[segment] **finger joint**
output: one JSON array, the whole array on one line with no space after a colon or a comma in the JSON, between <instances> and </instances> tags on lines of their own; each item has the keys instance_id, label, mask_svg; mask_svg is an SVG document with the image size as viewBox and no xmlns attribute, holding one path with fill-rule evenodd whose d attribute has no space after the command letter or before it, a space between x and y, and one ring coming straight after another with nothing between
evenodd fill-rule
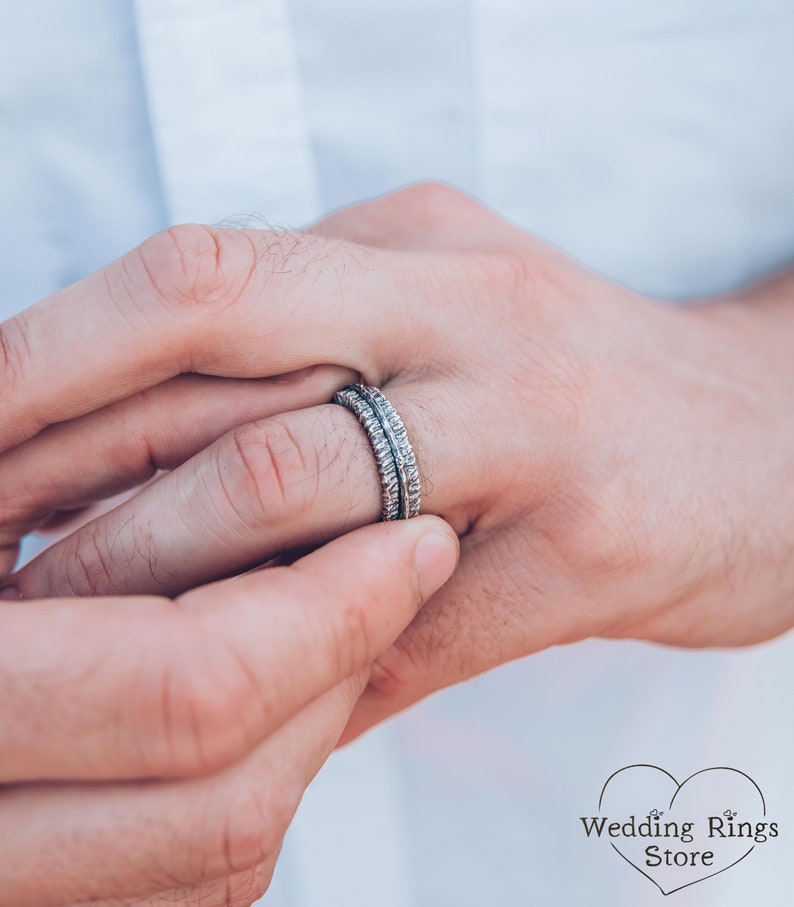
<instances>
[{"instance_id":1,"label":"finger joint","mask_svg":"<svg viewBox=\"0 0 794 907\"><path fill-rule=\"evenodd\" d=\"M234 430L230 437L230 464L221 453L218 467L221 474L223 489L230 505L242 518L260 523L276 514L289 514L294 517L304 513L310 504L316 484L317 462L310 449L285 421L270 419L260 423L251 423Z\"/></svg>"}]
</instances>

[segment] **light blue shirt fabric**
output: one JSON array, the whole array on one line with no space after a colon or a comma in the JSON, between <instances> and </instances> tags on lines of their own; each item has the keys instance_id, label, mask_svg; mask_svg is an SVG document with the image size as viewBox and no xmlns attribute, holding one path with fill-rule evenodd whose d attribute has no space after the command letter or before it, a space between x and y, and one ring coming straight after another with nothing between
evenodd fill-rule
<instances>
[{"instance_id":1,"label":"light blue shirt fabric","mask_svg":"<svg viewBox=\"0 0 794 907\"><path fill-rule=\"evenodd\" d=\"M0 22L0 313L10 314L101 266L169 223L246 218L298 227L326 211L425 177L448 180L617 281L670 300L718 292L790 261L794 247L794 9L789 0L409 0L366 3L356 0L41 0L34 4L4 2ZM601 784L612 771L633 761L654 761L681 777L713 764L735 765L755 777L794 836L794 794L788 773L794 752L790 702L794 640L736 653L685 653L636 644L592 642L540 654L435 697L335 757L308 793L286 843L268 903L293 907L378 905L399 907L639 904L659 896L645 879L584 841L578 817L592 812ZM678 905L786 904L794 879L785 838L729 872L675 895Z\"/></svg>"}]
</instances>

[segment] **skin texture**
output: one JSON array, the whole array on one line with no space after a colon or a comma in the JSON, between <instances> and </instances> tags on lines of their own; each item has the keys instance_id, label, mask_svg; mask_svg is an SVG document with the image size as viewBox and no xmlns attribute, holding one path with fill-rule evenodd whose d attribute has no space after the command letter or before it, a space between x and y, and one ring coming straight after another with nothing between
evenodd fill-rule
<instances>
[{"instance_id":1,"label":"skin texture","mask_svg":"<svg viewBox=\"0 0 794 907\"><path fill-rule=\"evenodd\" d=\"M220 422L187 447L177 426L152 419L152 397L170 398L179 374L215 375L241 382L318 366L351 371L383 389L406 423L424 479L423 511L444 516L461 536L462 561L453 579L377 662L345 735L349 737L436 689L548 646L593 636L638 638L682 646L748 645L786 631L794 622L794 366L790 352L794 323L791 280L784 277L746 293L689 307L668 307L614 285L448 187L424 184L332 215L301 234L183 226L156 236L114 264L2 325L5 375L0 431L8 450L0 459L3 542L11 552L22 533L64 505L74 506L134 484L162 465L173 469L130 500L64 539L9 579L8 596L32 597L140 592L172 595L194 584L324 541L379 516L378 478L365 436L352 414L307 395L301 406L224 430ZM50 375L59 374L59 393L53 396Z\"/></svg>"},{"instance_id":2,"label":"skin texture","mask_svg":"<svg viewBox=\"0 0 794 907\"><path fill-rule=\"evenodd\" d=\"M284 832L306 787L334 747L367 680L369 666L411 620L422 603L453 572L458 541L447 525L432 516L407 523L371 526L345 536L289 566L257 571L185 593L174 600L151 596L6 602L0 608L0 726L3 730L0 752L0 882L6 907L40 907L80 903L214 905L248 905L266 890Z\"/></svg>"},{"instance_id":3,"label":"skin texture","mask_svg":"<svg viewBox=\"0 0 794 907\"><path fill-rule=\"evenodd\" d=\"M747 644L782 633L794 623L794 362L794 279L785 276L699 307L670 309L615 286L446 187L420 186L335 214L301 234L177 227L0 327L0 542L8 601L0 609L0 826L3 902L10 905L249 904L267 887L284 831L307 783L336 745L434 690L546 646L598 635L698 646ZM461 536L461 562L452 580L416 612L452 570L449 529L433 518L342 533L378 518L379 482L365 436L350 413L326 403L335 389L359 376L382 387L405 420L424 477L423 511L443 515ZM11 573L21 535L154 477L135 496L81 526L16 574ZM341 536L294 566L259 571L185 593L187 589ZM434 540L418 585L411 568L417 536L428 530ZM41 874L40 853L53 855Z\"/></svg>"}]
</instances>

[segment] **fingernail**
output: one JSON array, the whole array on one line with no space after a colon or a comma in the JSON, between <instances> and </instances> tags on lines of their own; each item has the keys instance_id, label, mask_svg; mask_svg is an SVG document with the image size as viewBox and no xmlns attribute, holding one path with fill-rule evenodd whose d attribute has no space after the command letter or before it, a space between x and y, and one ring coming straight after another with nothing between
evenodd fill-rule
<instances>
[{"instance_id":1,"label":"fingernail","mask_svg":"<svg viewBox=\"0 0 794 907\"><path fill-rule=\"evenodd\" d=\"M0 590L0 600L17 601L21 601L21 595L18 589L13 586L6 586Z\"/></svg>"},{"instance_id":2,"label":"fingernail","mask_svg":"<svg viewBox=\"0 0 794 907\"><path fill-rule=\"evenodd\" d=\"M437 531L430 531L421 537L416 547L414 555L414 567L423 602L425 601L443 585L451 576L457 564L458 558L458 545L456 537L450 533L444 533Z\"/></svg>"}]
</instances>

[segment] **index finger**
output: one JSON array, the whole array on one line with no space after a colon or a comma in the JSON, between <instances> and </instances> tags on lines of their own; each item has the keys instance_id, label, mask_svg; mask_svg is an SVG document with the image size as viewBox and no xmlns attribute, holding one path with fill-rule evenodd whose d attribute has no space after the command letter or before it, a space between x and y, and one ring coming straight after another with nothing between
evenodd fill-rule
<instances>
[{"instance_id":1,"label":"index finger","mask_svg":"<svg viewBox=\"0 0 794 907\"><path fill-rule=\"evenodd\" d=\"M410 295L399 279L400 269L390 266L390 254L335 240L302 234L183 225L156 235L109 266L44 300L0 326L0 450L13 446L52 423L68 420L186 372L239 377L266 377L318 364L342 365L377 377L392 367L409 332L395 331L410 315Z\"/></svg>"},{"instance_id":2,"label":"index finger","mask_svg":"<svg viewBox=\"0 0 794 907\"><path fill-rule=\"evenodd\" d=\"M273 568L197 589L173 601L151 597L0 603L0 726L4 730L0 755L0 783L36 779L96 779L176 776L208 773L239 758L308 702L370 663L400 634L420 605L453 571L456 539L447 525L433 516L367 527L336 540L288 567Z\"/></svg>"}]
</instances>

